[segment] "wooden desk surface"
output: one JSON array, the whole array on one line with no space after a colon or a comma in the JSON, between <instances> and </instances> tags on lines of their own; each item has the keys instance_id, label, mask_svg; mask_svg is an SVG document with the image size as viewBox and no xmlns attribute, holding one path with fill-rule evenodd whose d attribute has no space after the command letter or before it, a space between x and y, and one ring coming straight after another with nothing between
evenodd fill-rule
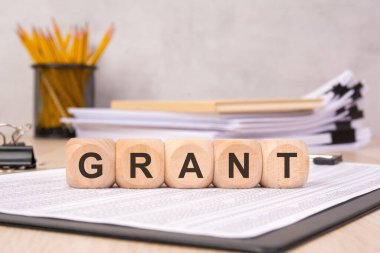
<instances>
[{"instance_id":1,"label":"wooden desk surface","mask_svg":"<svg viewBox=\"0 0 380 253\"><path fill-rule=\"evenodd\" d=\"M182 246L142 242L83 235L65 233L4 226L0 226L0 238L1 252L5 252L9 253L14 252L52 252L56 253L65 252L89 252L93 253L100 252L180 252L226 252L228 251L212 250ZM380 230L380 209L340 228L323 235L289 251L295 253L306 252L380 252L380 242L379 238ZM35 151L38 162L39 169L47 169L51 168L64 167L64 148L65 140L42 139L34 139L30 138L25 141L35 146ZM366 147L358 151L344 153L344 160L349 162L380 163L380 140L376 140Z\"/></svg>"}]
</instances>

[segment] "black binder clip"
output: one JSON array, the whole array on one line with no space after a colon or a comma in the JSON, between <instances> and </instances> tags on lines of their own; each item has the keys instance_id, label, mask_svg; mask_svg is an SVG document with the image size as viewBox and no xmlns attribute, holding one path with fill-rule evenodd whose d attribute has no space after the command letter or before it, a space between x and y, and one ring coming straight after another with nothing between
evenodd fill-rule
<instances>
[{"instance_id":1,"label":"black binder clip","mask_svg":"<svg viewBox=\"0 0 380 253\"><path fill-rule=\"evenodd\" d=\"M0 169L29 169L36 168L36 160L34 156L33 147L31 146L26 146L24 142L19 142L20 138L25 134L25 132L31 130L31 124L27 124L19 127L8 124L0 124L0 127L5 127L12 128L13 132L11 135L10 141L8 143L6 136L3 132L0 132L0 139L2 136L3 142L0 146Z\"/></svg>"},{"instance_id":2,"label":"black binder clip","mask_svg":"<svg viewBox=\"0 0 380 253\"><path fill-rule=\"evenodd\" d=\"M343 161L342 155L340 154L335 154L333 155L309 155L309 157L313 162L314 164L319 165L334 165L338 164Z\"/></svg>"}]
</instances>

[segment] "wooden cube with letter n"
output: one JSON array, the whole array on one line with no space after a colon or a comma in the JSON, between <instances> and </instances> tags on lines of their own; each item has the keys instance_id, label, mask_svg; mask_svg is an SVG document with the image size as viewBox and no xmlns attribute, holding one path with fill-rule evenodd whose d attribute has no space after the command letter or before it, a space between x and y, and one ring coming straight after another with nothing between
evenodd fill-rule
<instances>
[{"instance_id":1,"label":"wooden cube with letter n","mask_svg":"<svg viewBox=\"0 0 380 253\"><path fill-rule=\"evenodd\" d=\"M116 144L116 181L118 186L125 188L156 188L161 186L164 181L164 145L162 141L157 139L119 139Z\"/></svg>"},{"instance_id":2,"label":"wooden cube with letter n","mask_svg":"<svg viewBox=\"0 0 380 253\"><path fill-rule=\"evenodd\" d=\"M69 140L66 145L66 175L69 186L76 188L107 188L113 186L115 179L115 143L110 139L93 139L75 138Z\"/></svg>"},{"instance_id":3,"label":"wooden cube with letter n","mask_svg":"<svg viewBox=\"0 0 380 253\"><path fill-rule=\"evenodd\" d=\"M214 140L214 176L213 183L216 187L225 188L253 188L260 182L262 173L262 154L260 145L257 141L253 140L225 139L227 140Z\"/></svg>"},{"instance_id":4,"label":"wooden cube with letter n","mask_svg":"<svg viewBox=\"0 0 380 253\"><path fill-rule=\"evenodd\" d=\"M260 184L265 187L274 188L293 188L302 187L307 181L309 169L309 160L307 146L303 141L295 140L260 140L263 156L263 172Z\"/></svg>"},{"instance_id":5,"label":"wooden cube with letter n","mask_svg":"<svg viewBox=\"0 0 380 253\"><path fill-rule=\"evenodd\" d=\"M212 183L213 175L213 148L212 143L208 140L170 140L165 142L165 182L169 187L178 188L202 188L207 187Z\"/></svg>"}]
</instances>

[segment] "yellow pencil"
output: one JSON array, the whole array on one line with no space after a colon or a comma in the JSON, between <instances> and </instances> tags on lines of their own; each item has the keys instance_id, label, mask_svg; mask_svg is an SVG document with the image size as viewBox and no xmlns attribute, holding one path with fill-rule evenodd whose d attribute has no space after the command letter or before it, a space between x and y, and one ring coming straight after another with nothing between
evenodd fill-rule
<instances>
[{"instance_id":1,"label":"yellow pencil","mask_svg":"<svg viewBox=\"0 0 380 253\"><path fill-rule=\"evenodd\" d=\"M38 51L40 52L42 50L40 49L41 47L39 40L38 34L36 29L33 25L32 30L32 37L33 43Z\"/></svg>"},{"instance_id":2,"label":"yellow pencil","mask_svg":"<svg viewBox=\"0 0 380 253\"><path fill-rule=\"evenodd\" d=\"M47 63L53 63L54 61L54 56L51 51L48 40L47 41L46 37L42 31L43 30L39 30L39 36L41 44L41 46L43 54L44 62Z\"/></svg>"},{"instance_id":3,"label":"yellow pencil","mask_svg":"<svg viewBox=\"0 0 380 253\"><path fill-rule=\"evenodd\" d=\"M58 42L60 46L60 49L64 50L65 48L64 41L61 35L60 29L57 23L54 18L52 18L52 22L55 35Z\"/></svg>"},{"instance_id":4,"label":"yellow pencil","mask_svg":"<svg viewBox=\"0 0 380 253\"><path fill-rule=\"evenodd\" d=\"M109 42L111 38L114 31L114 28L112 24L106 32L102 40L94 54L91 57L88 61L88 65L95 65L99 58Z\"/></svg>"},{"instance_id":5,"label":"yellow pencil","mask_svg":"<svg viewBox=\"0 0 380 253\"><path fill-rule=\"evenodd\" d=\"M65 39L64 40L64 49L65 51L68 47L71 37L71 31L69 31L66 35Z\"/></svg>"},{"instance_id":6,"label":"yellow pencil","mask_svg":"<svg viewBox=\"0 0 380 253\"><path fill-rule=\"evenodd\" d=\"M46 40L49 47L50 51L54 58L54 63L63 63L63 60L58 48L57 49L57 45L54 42L53 36L52 35L48 29L47 28L46 36Z\"/></svg>"},{"instance_id":7,"label":"yellow pencil","mask_svg":"<svg viewBox=\"0 0 380 253\"><path fill-rule=\"evenodd\" d=\"M79 30L78 33L78 42L77 46L76 59L75 63L80 64L82 63L83 47L84 47L83 43L84 37L83 31L81 30Z\"/></svg>"},{"instance_id":8,"label":"yellow pencil","mask_svg":"<svg viewBox=\"0 0 380 253\"><path fill-rule=\"evenodd\" d=\"M21 42L27 50L35 63L56 63L79 64L95 65L101 56L110 41L114 31L113 24L108 28L97 48L93 50L89 48L89 30L87 22L82 28L76 27L68 32L64 39L61 30L55 19L52 19L53 29L53 34L47 29L45 33L40 29L33 27L30 36L28 34L19 24L17 28L17 33L20 38Z\"/></svg>"},{"instance_id":9,"label":"yellow pencil","mask_svg":"<svg viewBox=\"0 0 380 253\"><path fill-rule=\"evenodd\" d=\"M59 127L61 126L60 118L70 116L66 108L73 107L81 107L85 105L84 97L85 87L88 81L89 76L93 70L92 68L85 69L79 68L55 68L55 66L49 66L49 64L78 64L95 65L101 56L111 39L114 29L112 25L108 28L98 46L95 50L89 47L89 28L87 23L82 27L76 27L69 30L65 36L54 18L52 20L52 30L47 29L43 31L41 28L32 27L31 32L28 34L22 26L18 25L16 32L19 37L22 44L24 46L34 63L47 65L39 68L40 82L39 84L43 106L39 112L38 127L46 128Z\"/></svg>"},{"instance_id":10,"label":"yellow pencil","mask_svg":"<svg viewBox=\"0 0 380 253\"><path fill-rule=\"evenodd\" d=\"M27 50L27 51L34 62L38 62L38 58L31 47L30 46L27 42L24 36L20 34L19 35L20 39L22 43Z\"/></svg>"},{"instance_id":11,"label":"yellow pencil","mask_svg":"<svg viewBox=\"0 0 380 253\"><path fill-rule=\"evenodd\" d=\"M74 28L73 33L73 40L71 45L70 54L69 52L71 63L75 63L76 61L76 57L77 49L78 37L77 30L78 29Z\"/></svg>"},{"instance_id":12,"label":"yellow pencil","mask_svg":"<svg viewBox=\"0 0 380 253\"><path fill-rule=\"evenodd\" d=\"M88 50L88 43L89 31L87 23L86 23L83 30L83 45L82 56L81 63L84 64L85 64L87 60Z\"/></svg>"},{"instance_id":13,"label":"yellow pencil","mask_svg":"<svg viewBox=\"0 0 380 253\"><path fill-rule=\"evenodd\" d=\"M33 61L37 62L41 60L41 58L37 49L28 35L25 31L21 26L18 26L18 28L17 32L22 42L22 43L26 48L30 55L33 60Z\"/></svg>"}]
</instances>

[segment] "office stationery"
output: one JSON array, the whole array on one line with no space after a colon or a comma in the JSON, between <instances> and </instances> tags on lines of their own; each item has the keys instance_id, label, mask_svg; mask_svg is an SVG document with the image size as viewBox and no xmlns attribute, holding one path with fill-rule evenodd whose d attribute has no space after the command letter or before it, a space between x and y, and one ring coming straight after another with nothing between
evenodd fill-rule
<instances>
[{"instance_id":1,"label":"office stationery","mask_svg":"<svg viewBox=\"0 0 380 253\"><path fill-rule=\"evenodd\" d=\"M343 158L341 154L335 154L331 155L309 155L309 158L312 159L313 163L317 165L335 165L343 161Z\"/></svg>"},{"instance_id":2,"label":"office stationery","mask_svg":"<svg viewBox=\"0 0 380 253\"><path fill-rule=\"evenodd\" d=\"M213 163L214 159L212 142L208 140L184 139L185 140L169 140L165 142L165 182L168 187L179 188L204 188L209 186L213 182L214 168Z\"/></svg>"},{"instance_id":3,"label":"office stationery","mask_svg":"<svg viewBox=\"0 0 380 253\"><path fill-rule=\"evenodd\" d=\"M113 141L109 139L83 139L71 138L66 145L66 163L67 171L66 176L68 185L75 188L107 188L112 187L115 181L115 146ZM87 160L97 161L93 164L92 164L89 170L84 169Z\"/></svg>"},{"instance_id":4,"label":"office stationery","mask_svg":"<svg viewBox=\"0 0 380 253\"><path fill-rule=\"evenodd\" d=\"M18 127L7 123L0 123L1 130L0 135L4 141L0 146L0 170L19 169L31 169L36 167L36 160L34 154L33 147L25 145L25 143L19 141L24 134L32 128L30 124L23 125ZM6 137L5 130L3 133L3 128L11 128L13 132L10 135L10 140Z\"/></svg>"},{"instance_id":5,"label":"office stationery","mask_svg":"<svg viewBox=\"0 0 380 253\"><path fill-rule=\"evenodd\" d=\"M205 113L237 113L258 112L305 111L317 109L323 106L323 100L315 98L313 99L302 99L252 100L243 99L237 100L215 100L193 101L132 101L134 100L126 101L121 101L115 100L111 102L111 108L116 109L138 110L155 111L182 112Z\"/></svg>"},{"instance_id":6,"label":"office stationery","mask_svg":"<svg viewBox=\"0 0 380 253\"><path fill-rule=\"evenodd\" d=\"M75 132L73 128L70 124L61 124L60 118L70 115L66 108L72 106L85 106L90 107L94 106L94 91L95 87L94 74L96 68L92 66L61 64L39 64L33 66L35 73L35 113L34 117L35 121L35 136L44 137L75 137Z\"/></svg>"},{"instance_id":7,"label":"office stationery","mask_svg":"<svg viewBox=\"0 0 380 253\"><path fill-rule=\"evenodd\" d=\"M90 47L89 28L87 24L82 27L77 26L69 31L66 35L62 34L57 22L53 18L53 33L51 30L32 27L32 31L29 33L20 25L18 24L17 33L23 45L31 57L34 63L33 68L35 72L35 135L42 137L48 136L65 137L72 137L76 134L70 124L63 124L59 121L61 117L70 117L67 107L90 107L94 106L94 72L96 68L96 64L109 42L112 36L114 29L112 24L108 29L99 45L96 49Z\"/></svg>"},{"instance_id":8,"label":"office stationery","mask_svg":"<svg viewBox=\"0 0 380 253\"><path fill-rule=\"evenodd\" d=\"M305 96L309 99L322 99L324 104L321 108L309 111L295 111L248 113L192 113L134 110L120 110L101 108L94 109L82 108L72 108L68 111L74 116L70 118L62 118L62 122L74 124L78 137L100 137L116 139L121 138L158 138L163 140L175 138L244 138L251 139L278 138L301 139L308 144L310 152L317 153L327 153L336 151L340 152L359 148L367 144L371 138L371 131L363 122L364 115L362 104L365 98L366 86L355 77L351 71L345 72Z\"/></svg>"},{"instance_id":9,"label":"office stationery","mask_svg":"<svg viewBox=\"0 0 380 253\"><path fill-rule=\"evenodd\" d=\"M119 187L126 188L158 188L164 183L165 161L164 153L165 149L164 143L160 140L156 139L121 139L116 142L116 183ZM140 162L136 161L140 159Z\"/></svg>"},{"instance_id":10,"label":"office stationery","mask_svg":"<svg viewBox=\"0 0 380 253\"><path fill-rule=\"evenodd\" d=\"M309 161L307 145L303 141L297 140L275 140L271 139L269 140L264 140L260 141L263 160L263 170L260 185L265 187L274 188L294 188L301 187L306 184L309 172ZM284 168L284 170L279 170L279 168Z\"/></svg>"},{"instance_id":11,"label":"office stationery","mask_svg":"<svg viewBox=\"0 0 380 253\"><path fill-rule=\"evenodd\" d=\"M263 160L261 146L256 140L237 140L225 139L223 140L217 140L213 141L214 159L214 167L213 186L221 188L252 188L258 185L262 176L262 162ZM234 168L235 163L240 172L235 172ZM238 164L235 161L243 161ZM248 159L251 158L251 161Z\"/></svg>"},{"instance_id":12,"label":"office stationery","mask_svg":"<svg viewBox=\"0 0 380 253\"><path fill-rule=\"evenodd\" d=\"M23 45L31 57L35 64L70 64L95 65L109 43L114 32L114 26L110 25L96 49L89 48L89 28L87 22L83 27L75 26L69 31L67 33L64 40L62 35L61 30L56 21L52 19L53 28L54 32L52 33L49 29L45 29L33 27L31 34L28 34L26 30L19 24L17 28L17 33Z\"/></svg>"},{"instance_id":13,"label":"office stationery","mask_svg":"<svg viewBox=\"0 0 380 253\"><path fill-rule=\"evenodd\" d=\"M241 190L211 188L187 190L164 188L152 190L110 189L98 189L84 190L72 189L66 186L64 169L23 173L0 176L0 182L3 186L0 190L0 194L5 197L0 199L0 222L22 226L42 227L50 229L109 236L122 238L207 247L252 251L272 251L291 247L307 239L355 218L362 214L379 207L380 199L379 189L380 185L380 169L379 165L341 163L332 167L311 165L310 179L306 188L282 190L257 188Z\"/></svg>"},{"instance_id":14,"label":"office stationery","mask_svg":"<svg viewBox=\"0 0 380 253\"><path fill-rule=\"evenodd\" d=\"M271 188L296 188L304 186L308 178L309 164L309 158L306 144L299 140L263 140L259 143L253 140L218 140L212 141L205 139L179 139L169 140L164 143L160 140L150 139L119 139L116 144L110 139L86 139L76 138L68 141L66 145L66 158L67 184L75 188L107 188L112 187L116 179L119 187L134 188L159 188L164 181L166 186L174 188L205 188L215 181L217 187L236 188L252 188L258 185Z\"/></svg>"}]
</instances>

